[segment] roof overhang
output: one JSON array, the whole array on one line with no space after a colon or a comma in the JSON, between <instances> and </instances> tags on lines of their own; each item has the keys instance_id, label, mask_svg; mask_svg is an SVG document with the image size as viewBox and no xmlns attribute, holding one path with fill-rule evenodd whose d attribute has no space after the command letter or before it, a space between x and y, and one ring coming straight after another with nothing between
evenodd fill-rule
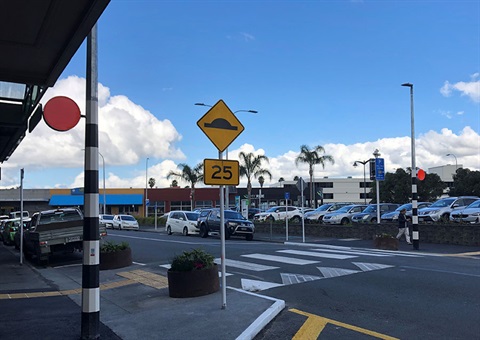
<instances>
[{"instance_id":1,"label":"roof overhang","mask_svg":"<svg viewBox=\"0 0 480 340\"><path fill-rule=\"evenodd\" d=\"M53 86L107 6L110 0L76 0L72 1L58 0L16 0L14 1L1 1L0 7L0 162L7 160L14 151L24 137L27 129L31 132L42 117L42 108L38 105L47 88Z\"/></svg>"}]
</instances>

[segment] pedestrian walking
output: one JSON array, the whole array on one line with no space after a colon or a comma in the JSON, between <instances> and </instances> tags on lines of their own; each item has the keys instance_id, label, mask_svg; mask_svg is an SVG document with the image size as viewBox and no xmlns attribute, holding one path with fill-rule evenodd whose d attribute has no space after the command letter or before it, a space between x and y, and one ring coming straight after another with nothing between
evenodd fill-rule
<instances>
[{"instance_id":1,"label":"pedestrian walking","mask_svg":"<svg viewBox=\"0 0 480 340\"><path fill-rule=\"evenodd\" d=\"M409 230L408 225L408 220L406 214L406 210L405 208L400 211L398 218L398 225L399 231L396 237L399 240L404 233L406 238L407 244L411 245Z\"/></svg>"}]
</instances>

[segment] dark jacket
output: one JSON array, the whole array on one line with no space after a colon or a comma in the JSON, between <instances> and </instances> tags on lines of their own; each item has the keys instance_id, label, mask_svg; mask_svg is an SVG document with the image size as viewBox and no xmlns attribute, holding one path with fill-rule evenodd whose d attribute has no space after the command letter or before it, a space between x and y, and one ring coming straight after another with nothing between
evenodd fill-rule
<instances>
[{"instance_id":1,"label":"dark jacket","mask_svg":"<svg viewBox=\"0 0 480 340\"><path fill-rule=\"evenodd\" d=\"M406 228L407 226L407 219L405 214L401 213L399 213L398 220L398 228Z\"/></svg>"}]
</instances>

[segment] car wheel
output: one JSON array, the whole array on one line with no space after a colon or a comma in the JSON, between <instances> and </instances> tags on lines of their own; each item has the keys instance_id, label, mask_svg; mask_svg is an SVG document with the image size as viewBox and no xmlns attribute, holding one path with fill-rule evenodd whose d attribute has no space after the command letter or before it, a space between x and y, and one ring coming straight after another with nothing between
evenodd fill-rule
<instances>
[{"instance_id":1,"label":"car wheel","mask_svg":"<svg viewBox=\"0 0 480 340\"><path fill-rule=\"evenodd\" d=\"M189 235L188 230L187 226L186 228L185 226L183 229L183 234L184 236L188 236Z\"/></svg>"},{"instance_id":2,"label":"car wheel","mask_svg":"<svg viewBox=\"0 0 480 340\"><path fill-rule=\"evenodd\" d=\"M247 235L246 236L246 240L248 241L252 241L253 239L253 234L249 234Z\"/></svg>"},{"instance_id":3,"label":"car wheel","mask_svg":"<svg viewBox=\"0 0 480 340\"><path fill-rule=\"evenodd\" d=\"M167 226L167 233L168 235L172 235L171 227L169 226Z\"/></svg>"},{"instance_id":4,"label":"car wheel","mask_svg":"<svg viewBox=\"0 0 480 340\"><path fill-rule=\"evenodd\" d=\"M345 225L349 223L349 219L347 218L343 218L340 223L341 225Z\"/></svg>"},{"instance_id":5,"label":"car wheel","mask_svg":"<svg viewBox=\"0 0 480 340\"><path fill-rule=\"evenodd\" d=\"M449 222L449 214L443 214L441 217L440 221L444 223Z\"/></svg>"},{"instance_id":6,"label":"car wheel","mask_svg":"<svg viewBox=\"0 0 480 340\"><path fill-rule=\"evenodd\" d=\"M373 218L369 221L372 223L376 223L377 222L377 218Z\"/></svg>"},{"instance_id":7,"label":"car wheel","mask_svg":"<svg viewBox=\"0 0 480 340\"><path fill-rule=\"evenodd\" d=\"M271 216L269 216L265 219L268 221L274 222L275 220L275 218L274 217L270 215Z\"/></svg>"},{"instance_id":8,"label":"car wheel","mask_svg":"<svg viewBox=\"0 0 480 340\"><path fill-rule=\"evenodd\" d=\"M230 232L228 227L225 227L225 240L231 239L230 238Z\"/></svg>"},{"instance_id":9,"label":"car wheel","mask_svg":"<svg viewBox=\"0 0 480 340\"><path fill-rule=\"evenodd\" d=\"M322 216L320 217L319 217L317 221L319 222L317 223L321 223L319 224L323 223L323 216Z\"/></svg>"},{"instance_id":10,"label":"car wheel","mask_svg":"<svg viewBox=\"0 0 480 340\"><path fill-rule=\"evenodd\" d=\"M201 238L207 238L208 236L208 230L207 230L205 225L201 225L200 228L200 230L199 234Z\"/></svg>"}]
</instances>

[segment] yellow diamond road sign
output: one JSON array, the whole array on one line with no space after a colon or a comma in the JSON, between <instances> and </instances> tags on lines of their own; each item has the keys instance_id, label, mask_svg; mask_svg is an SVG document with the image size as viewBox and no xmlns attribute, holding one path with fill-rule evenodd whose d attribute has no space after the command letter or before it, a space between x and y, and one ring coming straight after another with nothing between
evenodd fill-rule
<instances>
[{"instance_id":1,"label":"yellow diamond road sign","mask_svg":"<svg viewBox=\"0 0 480 340\"><path fill-rule=\"evenodd\" d=\"M244 127L237 118L222 100L220 100L196 123L217 148L221 153L243 132Z\"/></svg>"}]
</instances>

